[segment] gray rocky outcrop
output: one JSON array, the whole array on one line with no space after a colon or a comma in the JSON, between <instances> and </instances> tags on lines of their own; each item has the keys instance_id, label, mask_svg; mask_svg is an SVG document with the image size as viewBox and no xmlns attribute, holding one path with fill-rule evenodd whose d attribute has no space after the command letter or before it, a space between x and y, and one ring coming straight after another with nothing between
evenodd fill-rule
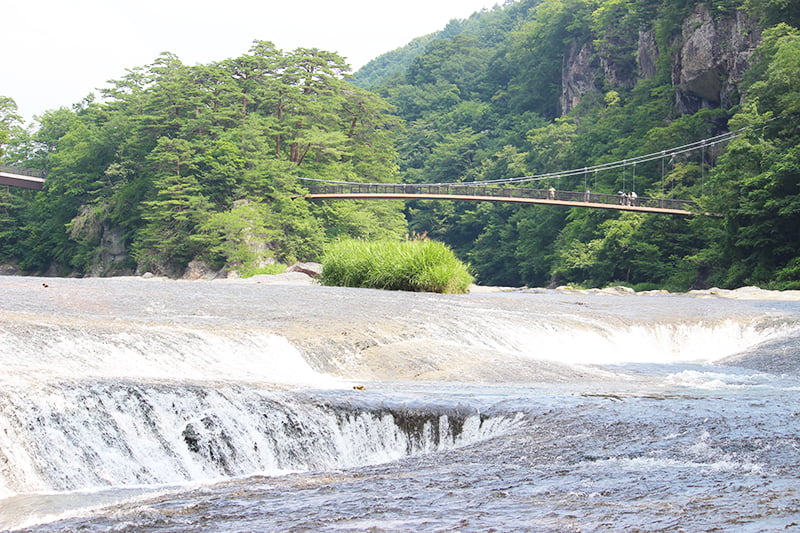
<instances>
[{"instance_id":1,"label":"gray rocky outcrop","mask_svg":"<svg viewBox=\"0 0 800 533\"><path fill-rule=\"evenodd\" d=\"M562 85L561 108L565 114L578 105L583 97L590 93L600 93L600 88L597 82L599 64L593 47L591 43L587 43L579 47L573 42L564 57L564 62L562 70Z\"/></svg>"},{"instance_id":2,"label":"gray rocky outcrop","mask_svg":"<svg viewBox=\"0 0 800 533\"><path fill-rule=\"evenodd\" d=\"M195 259L189 263L181 279L186 280L209 280L217 278L219 274L218 271L214 270L205 263L203 261Z\"/></svg>"},{"instance_id":3,"label":"gray rocky outcrop","mask_svg":"<svg viewBox=\"0 0 800 533\"><path fill-rule=\"evenodd\" d=\"M706 4L700 4L682 23L680 32L671 44L672 52L659 49L653 28L642 28L627 44L615 42L617 50L627 47L635 54L635 69L611 52L609 47L595 47L593 40L583 44L573 43L565 50L562 73L561 111L566 114L576 107L586 95L599 94L604 90L632 88L638 81L655 77L660 54L671 53L671 79L675 92L675 110L680 114L690 114L704 108L728 107L738 103L738 85L751 63L752 56L762 37L756 21L741 10L722 16L714 17Z\"/></svg>"},{"instance_id":4,"label":"gray rocky outcrop","mask_svg":"<svg viewBox=\"0 0 800 533\"><path fill-rule=\"evenodd\" d=\"M19 275L22 273L18 266L15 264L5 263L7 264L0 264L0 276L6 276Z\"/></svg>"},{"instance_id":5,"label":"gray rocky outcrop","mask_svg":"<svg viewBox=\"0 0 800 533\"><path fill-rule=\"evenodd\" d=\"M640 79L649 79L655 76L657 71L658 50L655 39L655 32L652 28L647 30L640 30L638 35L636 61Z\"/></svg>"},{"instance_id":6,"label":"gray rocky outcrop","mask_svg":"<svg viewBox=\"0 0 800 533\"><path fill-rule=\"evenodd\" d=\"M737 86L745 71L749 68L751 56L759 43L761 35L754 20L741 11L737 11L731 16L715 19L707 5L701 3L682 25L682 45L678 54L673 60L672 82L676 89L676 110L680 113L692 113L702 108L726 107L736 103Z\"/></svg>"},{"instance_id":7,"label":"gray rocky outcrop","mask_svg":"<svg viewBox=\"0 0 800 533\"><path fill-rule=\"evenodd\" d=\"M129 256L122 229L118 226L112 226L108 224L103 224L100 236L100 245L99 250L91 269L89 276L101 276L110 273L118 274L123 273L128 273L129 269L123 267L124 263L128 260Z\"/></svg>"},{"instance_id":8,"label":"gray rocky outcrop","mask_svg":"<svg viewBox=\"0 0 800 533\"><path fill-rule=\"evenodd\" d=\"M300 272L305 274L313 278L317 278L321 275L323 266L319 263L311 262L305 262L301 263L296 263L288 267L286 271L290 273L295 272Z\"/></svg>"}]
</instances>

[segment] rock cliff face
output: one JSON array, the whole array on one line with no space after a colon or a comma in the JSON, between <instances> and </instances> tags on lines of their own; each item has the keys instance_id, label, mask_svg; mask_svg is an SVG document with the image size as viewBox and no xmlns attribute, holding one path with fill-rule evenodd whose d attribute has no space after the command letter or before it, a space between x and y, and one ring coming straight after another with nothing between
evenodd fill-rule
<instances>
[{"instance_id":1,"label":"rock cliff face","mask_svg":"<svg viewBox=\"0 0 800 533\"><path fill-rule=\"evenodd\" d=\"M590 42L580 46L573 44L566 50L562 72L562 86L561 107L563 115L569 112L588 94L596 94L609 89L631 88L638 81L656 76L659 56L663 53L671 53L671 78L675 91L675 110L681 114L693 113L703 108L727 107L738 103L737 85L750 65L750 59L761 38L756 22L740 10L727 16L714 18L707 5L701 4L682 23L681 30L672 44L672 52L658 49L653 28L639 30L636 42L631 41L630 48L636 59L636 72L632 74L619 67L619 58L605 57L603 49L598 49Z\"/></svg>"},{"instance_id":2,"label":"rock cliff face","mask_svg":"<svg viewBox=\"0 0 800 533\"><path fill-rule=\"evenodd\" d=\"M658 49L655 40L655 31L652 29L644 31L640 30L638 36L636 60L640 78L643 79L649 79L656 75L657 71Z\"/></svg>"},{"instance_id":3,"label":"rock cliff face","mask_svg":"<svg viewBox=\"0 0 800 533\"><path fill-rule=\"evenodd\" d=\"M584 95L591 93L596 93L600 90L597 81L599 64L593 47L590 42L580 47L573 42L564 58L564 64L562 70L562 85L561 108L564 114L579 104Z\"/></svg>"},{"instance_id":4,"label":"rock cliff face","mask_svg":"<svg viewBox=\"0 0 800 533\"><path fill-rule=\"evenodd\" d=\"M129 256L129 251L126 245L122 229L118 226L112 226L108 224L103 224L102 229L99 251L93 263L89 275L93 276L129 274L131 269L122 268Z\"/></svg>"},{"instance_id":5,"label":"rock cliff face","mask_svg":"<svg viewBox=\"0 0 800 533\"><path fill-rule=\"evenodd\" d=\"M734 15L714 21L707 6L702 4L684 22L682 28L682 45L678 54L673 59L672 83L676 88L676 110L681 113L692 113L702 108L727 107L736 103L737 85L750 65L750 59L761 37L755 22L738 10Z\"/></svg>"}]
</instances>

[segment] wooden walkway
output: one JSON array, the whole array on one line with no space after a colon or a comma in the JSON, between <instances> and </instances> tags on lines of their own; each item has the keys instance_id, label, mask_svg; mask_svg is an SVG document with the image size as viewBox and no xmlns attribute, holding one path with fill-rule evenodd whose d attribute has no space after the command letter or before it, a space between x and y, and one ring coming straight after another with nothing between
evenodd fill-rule
<instances>
[{"instance_id":1,"label":"wooden walkway","mask_svg":"<svg viewBox=\"0 0 800 533\"><path fill-rule=\"evenodd\" d=\"M30 189L41 190L43 187L45 179L42 172L40 170L6 166L0 165L0 185L18 187Z\"/></svg>"},{"instance_id":2,"label":"wooden walkway","mask_svg":"<svg viewBox=\"0 0 800 533\"><path fill-rule=\"evenodd\" d=\"M568 191L551 191L544 189L458 185L363 184L342 184L320 184L306 185L310 193L305 198L316 199L380 199L429 200L509 202L513 203L550 205L678 215L701 215L700 209L694 202L674 199L640 197L632 202L616 195Z\"/></svg>"}]
</instances>

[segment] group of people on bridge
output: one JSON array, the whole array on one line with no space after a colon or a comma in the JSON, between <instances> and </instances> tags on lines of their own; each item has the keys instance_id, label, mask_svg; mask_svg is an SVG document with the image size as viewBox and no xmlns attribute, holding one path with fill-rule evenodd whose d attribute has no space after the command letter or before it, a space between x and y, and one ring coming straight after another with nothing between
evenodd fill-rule
<instances>
[{"instance_id":1,"label":"group of people on bridge","mask_svg":"<svg viewBox=\"0 0 800 533\"><path fill-rule=\"evenodd\" d=\"M633 191L627 193L623 191L619 191L618 193L620 197L620 205L629 206L635 206L637 198L638 198L637 194Z\"/></svg>"},{"instance_id":2,"label":"group of people on bridge","mask_svg":"<svg viewBox=\"0 0 800 533\"><path fill-rule=\"evenodd\" d=\"M634 190L629 193L623 191L619 191L619 204L625 206L635 206L638 196ZM548 190L548 200L556 200L558 191L552 186ZM591 191L587 188L584 194L584 201L588 203L592 201Z\"/></svg>"}]
</instances>

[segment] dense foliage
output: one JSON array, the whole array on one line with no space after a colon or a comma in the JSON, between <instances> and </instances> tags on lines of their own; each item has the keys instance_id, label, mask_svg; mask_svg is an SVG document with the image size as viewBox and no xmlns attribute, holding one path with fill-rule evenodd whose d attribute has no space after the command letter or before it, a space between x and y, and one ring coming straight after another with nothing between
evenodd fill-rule
<instances>
[{"instance_id":1,"label":"dense foliage","mask_svg":"<svg viewBox=\"0 0 800 533\"><path fill-rule=\"evenodd\" d=\"M341 239L329 245L322 259L323 268L321 282L327 285L411 291L419 292L462 293L466 292L473 280L467 266L459 260L448 247L441 243L425 239L418 239L402 241L392 240L368 241L352 239Z\"/></svg>"},{"instance_id":2,"label":"dense foliage","mask_svg":"<svg viewBox=\"0 0 800 533\"><path fill-rule=\"evenodd\" d=\"M14 262L27 271L97 274L149 269L176 275L193 259L238 270L254 269L273 260L319 259L326 243L343 236L395 240L412 231L446 243L474 267L479 283L520 286L628 284L639 288L759 285L780 288L800 288L800 83L799 3L773 0L518 0L474 15L372 61L348 82L346 65L338 55L304 48L285 54L266 42L256 42L248 55L190 68L168 53L112 83L99 100L45 113L32 133L22 130L11 99L0 99L0 149L3 162L45 168L50 174L45 192L0 191L0 262ZM710 145L672 157L549 181L531 181L523 185L608 193L636 190L639 195L692 199L720 217L683 217L502 204L417 201L402 205L390 202L308 202L296 197L304 191L299 177L357 181L453 182L490 180L583 168L655 153L741 129L741 135L728 143ZM704 73L689 63L705 58L710 62Z\"/></svg>"},{"instance_id":3,"label":"dense foliage","mask_svg":"<svg viewBox=\"0 0 800 533\"><path fill-rule=\"evenodd\" d=\"M171 54L164 54L148 67L134 69L103 91L103 102L85 101L73 110L59 109L45 114L33 135L11 144L6 160L48 170L47 190L42 193L6 192L5 212L15 218L12 234L4 236L1 260L17 259L23 270L106 274L140 269L176 275L194 258L213 266L247 271L271 262L317 258L325 241L341 234L364 237L399 238L405 234L405 221L397 204L343 202L316 207L296 197L304 192L299 177L351 180L397 181L396 155L391 135L398 122L382 99L343 80L348 68L340 56L314 49L299 49L285 55L268 42L256 42L249 54L209 65L186 66Z\"/></svg>"},{"instance_id":4,"label":"dense foliage","mask_svg":"<svg viewBox=\"0 0 800 533\"><path fill-rule=\"evenodd\" d=\"M723 218L669 218L664 216L466 203L415 202L406 209L411 229L448 243L473 265L481 283L536 286L567 283L595 286L615 283L682 290L695 286L757 284L781 288L800 287L800 252L798 170L798 71L800 64L794 28L800 21L796 2L742 0L522 0L453 24L414 59L402 77L395 74L369 86L393 102L408 125L399 142L403 179L410 182L448 182L489 180L582 168L666 150L748 126L747 134L729 144L699 148L676 157L548 182L530 182L524 185L612 193L635 190L641 195L694 199ZM765 28L764 41L751 60L743 81L720 60L699 80L684 81L682 70L694 56L749 53L732 47L751 38L755 44ZM720 39L705 49L681 56L681 47L695 33Z\"/></svg>"}]
</instances>

